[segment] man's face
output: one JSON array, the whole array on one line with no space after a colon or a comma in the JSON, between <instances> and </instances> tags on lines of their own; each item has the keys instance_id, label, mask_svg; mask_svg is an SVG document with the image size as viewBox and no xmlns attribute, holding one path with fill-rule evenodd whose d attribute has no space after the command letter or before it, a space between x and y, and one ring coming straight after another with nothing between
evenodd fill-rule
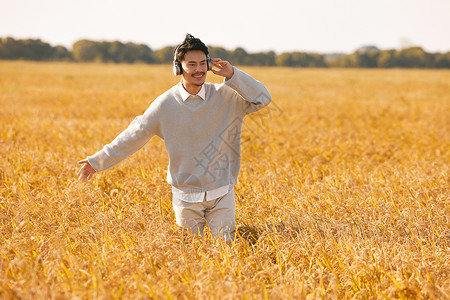
<instances>
[{"instance_id":1,"label":"man's face","mask_svg":"<svg viewBox=\"0 0 450 300\"><path fill-rule=\"evenodd\" d=\"M207 67L207 60L206 56L204 52L200 50L193 50L185 53L184 59L181 63L183 71L182 73L184 85L185 85L202 86L206 79Z\"/></svg>"}]
</instances>

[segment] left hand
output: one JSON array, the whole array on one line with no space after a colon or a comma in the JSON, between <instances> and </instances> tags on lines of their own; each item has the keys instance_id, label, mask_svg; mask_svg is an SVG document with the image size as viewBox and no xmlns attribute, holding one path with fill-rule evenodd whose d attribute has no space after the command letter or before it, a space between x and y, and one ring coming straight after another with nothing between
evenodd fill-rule
<instances>
[{"instance_id":1,"label":"left hand","mask_svg":"<svg viewBox=\"0 0 450 300\"><path fill-rule=\"evenodd\" d=\"M212 72L217 75L225 77L226 80L229 80L234 74L234 70L232 65L227 61L222 60L219 58L213 58L215 59L211 59L212 65L217 68L215 69L211 69L211 73Z\"/></svg>"},{"instance_id":2,"label":"left hand","mask_svg":"<svg viewBox=\"0 0 450 300\"><path fill-rule=\"evenodd\" d=\"M77 163L83 165L80 169L77 174L79 179L83 181L91 179L96 172L95 170L90 164L87 159L85 159L80 161Z\"/></svg>"}]
</instances>

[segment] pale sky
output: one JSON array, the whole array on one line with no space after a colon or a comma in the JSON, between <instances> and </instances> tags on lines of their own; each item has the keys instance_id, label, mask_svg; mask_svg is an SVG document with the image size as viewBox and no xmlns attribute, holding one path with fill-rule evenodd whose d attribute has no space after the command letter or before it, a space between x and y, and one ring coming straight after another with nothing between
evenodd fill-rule
<instances>
[{"instance_id":1,"label":"pale sky","mask_svg":"<svg viewBox=\"0 0 450 300\"><path fill-rule=\"evenodd\" d=\"M124 0L120 1L108 0L0 0L0 37L12 37L17 39L38 38L54 46L62 45L70 49L75 41L82 39L144 43L155 51L165 46L179 44L187 32L199 38L209 46L221 46L229 50L242 47L249 52L266 51L272 50L278 53L296 51L327 53L338 52L351 53L362 45L374 45L382 49L399 49L406 46L420 46L430 52L450 52L450 0L312 0L308 1L294 0L236 0L216 1L198 0L194 1L166 0Z\"/></svg>"}]
</instances>

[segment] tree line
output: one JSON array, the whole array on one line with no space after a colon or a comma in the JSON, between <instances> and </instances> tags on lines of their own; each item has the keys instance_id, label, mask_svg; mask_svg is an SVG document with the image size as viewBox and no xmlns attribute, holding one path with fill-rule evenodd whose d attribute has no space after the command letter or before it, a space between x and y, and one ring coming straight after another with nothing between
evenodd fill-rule
<instances>
[{"instance_id":1,"label":"tree line","mask_svg":"<svg viewBox=\"0 0 450 300\"><path fill-rule=\"evenodd\" d=\"M375 47L363 47L350 54L324 54L301 52L288 52L277 54L273 51L249 53L244 49L239 47L233 50L228 50L222 47L209 47L211 57L221 57L235 65L262 66L309 67L324 68L328 67L373 68L450 68L450 52L442 53L428 53L420 47L414 47L398 50L380 50ZM19 40L9 37L0 39L0 59L7 60L16 60L57 61L131 63L165 64L172 62L174 46L168 46L154 51L146 45L142 44L103 41L80 40L74 43L71 50L61 46L53 46L39 39L23 39Z\"/></svg>"}]
</instances>

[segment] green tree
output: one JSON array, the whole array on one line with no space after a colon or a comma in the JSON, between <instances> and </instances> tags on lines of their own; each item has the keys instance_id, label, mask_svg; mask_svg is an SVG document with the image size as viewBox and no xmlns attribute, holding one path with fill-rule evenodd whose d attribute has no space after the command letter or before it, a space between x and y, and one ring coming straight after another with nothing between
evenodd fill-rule
<instances>
[{"instance_id":1,"label":"green tree","mask_svg":"<svg viewBox=\"0 0 450 300\"><path fill-rule=\"evenodd\" d=\"M281 66L293 66L292 55L291 53L285 52L283 54L277 55L275 61L276 61L276 65Z\"/></svg>"},{"instance_id":2,"label":"green tree","mask_svg":"<svg viewBox=\"0 0 450 300\"><path fill-rule=\"evenodd\" d=\"M448 53L439 53L435 55L434 60L434 67L439 68L449 68L450 70L450 52L446 52Z\"/></svg>"},{"instance_id":3,"label":"green tree","mask_svg":"<svg viewBox=\"0 0 450 300\"><path fill-rule=\"evenodd\" d=\"M224 60L230 60L231 55L230 52L222 47L218 47L210 46L208 48L210 55L211 58L220 58Z\"/></svg>"},{"instance_id":4,"label":"green tree","mask_svg":"<svg viewBox=\"0 0 450 300\"><path fill-rule=\"evenodd\" d=\"M380 53L377 60L377 66L381 68L391 68L396 67L395 55L396 51L394 50L384 50L380 52Z\"/></svg>"},{"instance_id":5,"label":"green tree","mask_svg":"<svg viewBox=\"0 0 450 300\"><path fill-rule=\"evenodd\" d=\"M54 49L53 59L58 60L64 60L69 61L73 59L72 53L66 48L62 46L56 46Z\"/></svg>"},{"instance_id":6,"label":"green tree","mask_svg":"<svg viewBox=\"0 0 450 300\"><path fill-rule=\"evenodd\" d=\"M230 59L231 63L235 65L248 65L249 63L249 55L247 52L247 51L240 47L239 47L232 51Z\"/></svg>"},{"instance_id":7,"label":"green tree","mask_svg":"<svg viewBox=\"0 0 450 300\"><path fill-rule=\"evenodd\" d=\"M155 51L154 54L155 57L157 62L160 63L171 63L173 60L174 56L173 52L175 47L171 46L167 46L163 48Z\"/></svg>"},{"instance_id":8,"label":"green tree","mask_svg":"<svg viewBox=\"0 0 450 300\"><path fill-rule=\"evenodd\" d=\"M13 54L18 52L18 43L13 38L9 37L1 39L0 54L2 59L17 59L17 57Z\"/></svg>"},{"instance_id":9,"label":"green tree","mask_svg":"<svg viewBox=\"0 0 450 300\"><path fill-rule=\"evenodd\" d=\"M50 44L43 42L39 39L35 39L17 40L9 37L5 39L1 39L1 51L0 49L1 58L6 59L14 59L37 60L49 60L53 59L55 50Z\"/></svg>"},{"instance_id":10,"label":"green tree","mask_svg":"<svg viewBox=\"0 0 450 300\"><path fill-rule=\"evenodd\" d=\"M356 53L352 53L354 54L345 55L338 58L336 62L336 66L338 67L353 68L357 68L358 66L358 54Z\"/></svg>"},{"instance_id":11,"label":"green tree","mask_svg":"<svg viewBox=\"0 0 450 300\"><path fill-rule=\"evenodd\" d=\"M106 58L108 62L109 61L116 62L114 63L124 62L127 54L126 52L127 52L126 46L122 43L118 41L114 41L114 42L105 43L104 46L106 51L105 52L106 55L103 57Z\"/></svg>"},{"instance_id":12,"label":"green tree","mask_svg":"<svg viewBox=\"0 0 450 300\"><path fill-rule=\"evenodd\" d=\"M271 51L267 52L259 52L250 54L250 61L251 65L260 66L274 66L275 64L276 57L275 52Z\"/></svg>"},{"instance_id":13,"label":"green tree","mask_svg":"<svg viewBox=\"0 0 450 300\"><path fill-rule=\"evenodd\" d=\"M325 67L326 65L323 55L307 53L305 52L293 52L292 55L292 66L299 67Z\"/></svg>"},{"instance_id":14,"label":"green tree","mask_svg":"<svg viewBox=\"0 0 450 300\"><path fill-rule=\"evenodd\" d=\"M156 60L154 56L154 52L147 45L141 44L128 43L126 44L127 50L125 57L125 60L130 63L137 62L154 63Z\"/></svg>"},{"instance_id":15,"label":"green tree","mask_svg":"<svg viewBox=\"0 0 450 300\"><path fill-rule=\"evenodd\" d=\"M103 60L101 50L99 46L96 42L88 40L80 40L73 44L72 51L73 56L76 61L85 62L93 61L98 60Z\"/></svg>"},{"instance_id":16,"label":"green tree","mask_svg":"<svg viewBox=\"0 0 450 300\"><path fill-rule=\"evenodd\" d=\"M420 68L431 67L432 63L431 57L420 47L412 47L397 52L395 57L396 59L396 64L401 67L410 68Z\"/></svg>"},{"instance_id":17,"label":"green tree","mask_svg":"<svg viewBox=\"0 0 450 300\"><path fill-rule=\"evenodd\" d=\"M378 65L378 58L380 54L379 51L359 51L355 53L356 60L356 64L355 62L356 67L369 68L376 68Z\"/></svg>"},{"instance_id":18,"label":"green tree","mask_svg":"<svg viewBox=\"0 0 450 300\"><path fill-rule=\"evenodd\" d=\"M327 62L326 64L324 55L302 52L294 52L288 53L286 52L281 54L276 57L276 65L282 66L301 67L327 67Z\"/></svg>"}]
</instances>

